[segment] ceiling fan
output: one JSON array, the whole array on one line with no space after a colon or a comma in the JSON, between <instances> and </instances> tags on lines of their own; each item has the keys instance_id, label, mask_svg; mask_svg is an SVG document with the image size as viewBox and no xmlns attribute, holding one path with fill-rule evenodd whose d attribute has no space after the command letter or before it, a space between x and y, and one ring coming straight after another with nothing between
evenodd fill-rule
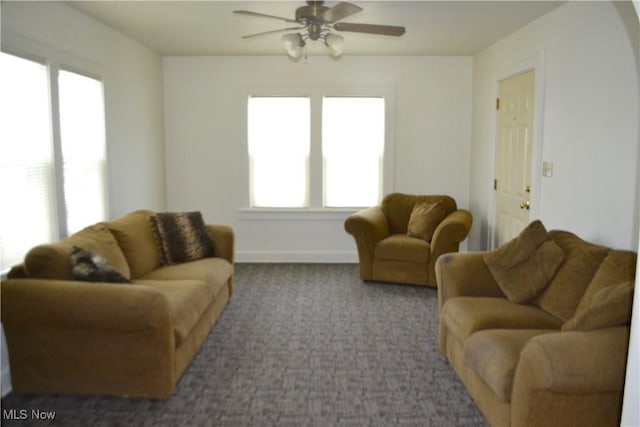
<instances>
[{"instance_id":1,"label":"ceiling fan","mask_svg":"<svg viewBox=\"0 0 640 427\"><path fill-rule=\"evenodd\" d=\"M359 6L346 2L341 2L331 7L324 6L324 1L306 0L307 6L297 7L294 19L249 11L237 10L233 12L235 14L274 19L289 23L298 24L298 26L279 29L242 36L245 39L279 32L299 30L301 32L285 34L282 39L285 48L290 56L297 59L301 56L307 40L315 41L320 40L328 47L331 55L338 58L344 51L344 38L332 31L362 33L391 36L402 36L405 32L405 28L401 26L396 26L369 24L338 22L362 10Z\"/></svg>"}]
</instances>

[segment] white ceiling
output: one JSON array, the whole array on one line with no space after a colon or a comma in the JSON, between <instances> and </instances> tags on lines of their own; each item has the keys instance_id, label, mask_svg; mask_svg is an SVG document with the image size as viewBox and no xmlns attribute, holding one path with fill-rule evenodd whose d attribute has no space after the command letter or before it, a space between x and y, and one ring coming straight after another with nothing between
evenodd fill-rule
<instances>
[{"instance_id":1,"label":"white ceiling","mask_svg":"<svg viewBox=\"0 0 640 427\"><path fill-rule=\"evenodd\" d=\"M190 55L280 55L284 53L280 39L282 32L249 39L240 39L243 35L289 27L290 23L268 18L234 15L232 10L246 10L293 19L297 7L305 5L304 1L162 1L139 0L135 1L69 1L72 6L116 29L163 55L171 56ZM364 10L343 20L349 22L406 26L406 33L400 37L393 37L342 32L345 39L345 55L472 55L564 3L559 1L365 1L352 0ZM324 47L318 42L308 45L308 54L324 52ZM330 1L325 6L334 6L337 2Z\"/></svg>"}]
</instances>

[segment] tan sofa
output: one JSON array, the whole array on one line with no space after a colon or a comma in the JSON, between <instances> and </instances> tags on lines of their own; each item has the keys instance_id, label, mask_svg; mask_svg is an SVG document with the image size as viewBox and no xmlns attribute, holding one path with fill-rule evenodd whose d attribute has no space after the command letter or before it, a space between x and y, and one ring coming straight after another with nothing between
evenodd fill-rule
<instances>
[{"instance_id":1,"label":"tan sofa","mask_svg":"<svg viewBox=\"0 0 640 427\"><path fill-rule=\"evenodd\" d=\"M455 200L449 196L431 195L424 196L393 193L384 197L380 205L364 209L348 217L344 225L346 231L354 237L359 257L359 275L362 280L436 286L434 266L437 259L441 254L458 251L459 245L468 235L472 222L472 217L469 211L457 208ZM417 238L408 234L409 223L414 209L420 203L433 204L440 202L443 209L443 218L427 238Z\"/></svg>"},{"instance_id":2,"label":"tan sofa","mask_svg":"<svg viewBox=\"0 0 640 427\"><path fill-rule=\"evenodd\" d=\"M151 211L136 211L119 219L91 226L60 242L36 247L30 251L22 265L13 268L8 279L1 284L2 321L7 341L13 391L23 393L99 394L164 399L171 395L177 382L199 349L228 302L233 292L233 270L234 236L230 227L207 225L207 230L215 245L216 257L161 267L160 256L149 221ZM72 280L69 256L73 244L99 252L127 278L131 280L132 284L92 283Z\"/></svg>"},{"instance_id":3,"label":"tan sofa","mask_svg":"<svg viewBox=\"0 0 640 427\"><path fill-rule=\"evenodd\" d=\"M516 303L509 300L487 264L485 251L449 254L440 258L436 266L439 306L439 345L487 420L494 426L619 426L624 383L636 259L634 252L614 250L586 242L568 231L548 231L548 239L561 247L564 257L547 287L529 301Z\"/></svg>"}]
</instances>

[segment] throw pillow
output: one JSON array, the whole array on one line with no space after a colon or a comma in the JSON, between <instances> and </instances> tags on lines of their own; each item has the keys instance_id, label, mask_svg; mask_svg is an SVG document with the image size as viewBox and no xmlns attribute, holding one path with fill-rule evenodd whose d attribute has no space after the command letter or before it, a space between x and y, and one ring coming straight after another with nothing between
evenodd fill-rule
<instances>
[{"instance_id":1,"label":"throw pillow","mask_svg":"<svg viewBox=\"0 0 640 427\"><path fill-rule=\"evenodd\" d=\"M631 317L633 299L634 285L633 281L627 281L601 289L593 295L589 307L583 310L579 311L562 326L562 331L579 330L590 330L625 325L630 323Z\"/></svg>"},{"instance_id":2,"label":"throw pillow","mask_svg":"<svg viewBox=\"0 0 640 427\"><path fill-rule=\"evenodd\" d=\"M612 250L606 256L598 268L572 315L574 315L590 307L594 296L601 290L607 287L628 281L635 277L636 273L637 256L635 252L619 250Z\"/></svg>"},{"instance_id":3,"label":"throw pillow","mask_svg":"<svg viewBox=\"0 0 640 427\"><path fill-rule=\"evenodd\" d=\"M128 261L110 230L104 223L98 223L87 227L62 240L34 247L27 253L24 263L28 276L32 278L67 280L73 280L70 256L74 246L96 251L105 257L109 263L127 278L131 278Z\"/></svg>"},{"instance_id":4,"label":"throw pillow","mask_svg":"<svg viewBox=\"0 0 640 427\"><path fill-rule=\"evenodd\" d=\"M547 287L531 303L565 322L574 315L581 299L593 280L594 276L599 269L603 261L611 249L587 242L570 232L561 230L553 230L548 233L550 239L554 241L562 250L564 254L564 261ZM614 282L616 283L630 279L625 278Z\"/></svg>"},{"instance_id":5,"label":"throw pillow","mask_svg":"<svg viewBox=\"0 0 640 427\"><path fill-rule=\"evenodd\" d=\"M537 219L530 224L514 239L495 250L485 254L484 260L499 286L509 301L517 303L524 303L535 297L548 286L564 259L564 252L554 241L549 239L545 226Z\"/></svg>"},{"instance_id":6,"label":"throw pillow","mask_svg":"<svg viewBox=\"0 0 640 427\"><path fill-rule=\"evenodd\" d=\"M428 242L430 241L437 227L444 218L445 216L445 210L442 202L430 203L422 202L415 205L412 211L408 225L407 233L410 237L414 237L422 239Z\"/></svg>"},{"instance_id":7,"label":"throw pillow","mask_svg":"<svg viewBox=\"0 0 640 427\"><path fill-rule=\"evenodd\" d=\"M72 269L72 277L76 280L92 282L121 283L131 283L128 279L121 274L116 268L112 266L104 256L96 251L84 249L77 246L73 246L70 257L70 262Z\"/></svg>"},{"instance_id":8,"label":"throw pillow","mask_svg":"<svg viewBox=\"0 0 640 427\"><path fill-rule=\"evenodd\" d=\"M203 258L215 256L215 247L200 212L184 212L180 213L159 213L149 217L152 229L158 245L163 266L198 260Z\"/></svg>"}]
</instances>

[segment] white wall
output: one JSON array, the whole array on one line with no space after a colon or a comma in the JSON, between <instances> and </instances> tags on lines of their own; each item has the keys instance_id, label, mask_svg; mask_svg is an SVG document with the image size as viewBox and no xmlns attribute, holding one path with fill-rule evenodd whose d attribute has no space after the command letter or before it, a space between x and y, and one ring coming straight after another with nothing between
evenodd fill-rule
<instances>
[{"instance_id":1,"label":"white wall","mask_svg":"<svg viewBox=\"0 0 640 427\"><path fill-rule=\"evenodd\" d=\"M638 246L637 170L638 162L638 87L637 64L638 41L635 14L630 3L617 5L607 2L569 2L474 56L473 89L473 116L471 158L470 205L476 222L469 240L470 249L488 248L488 236L491 220L495 114L496 80L528 58L540 58L544 92L538 102L543 102L541 160L554 162L554 177L543 177L537 184L540 197L538 209L539 217L549 229L568 229L587 240L618 248L636 250Z\"/></svg>"},{"instance_id":2,"label":"white wall","mask_svg":"<svg viewBox=\"0 0 640 427\"><path fill-rule=\"evenodd\" d=\"M2 2L1 18L2 42L3 50L7 49L79 64L86 64L104 71L105 85L105 103L107 140L109 203L110 217L116 217L142 207L158 210L165 209L163 126L162 62L158 55L63 3L45 2ZM0 353L2 395L10 389L10 379L4 335L2 332Z\"/></svg>"},{"instance_id":3,"label":"white wall","mask_svg":"<svg viewBox=\"0 0 640 427\"><path fill-rule=\"evenodd\" d=\"M283 55L274 57L172 57L164 59L167 201L169 210L199 209L208 221L232 225L236 233L237 259L243 261L356 261L355 244L342 228L346 213L270 216L266 218L238 211L247 207L248 193L246 141L246 99L248 91L267 87L375 87L392 88L395 92L394 160L395 172L393 178L395 191L429 194L441 193L453 196L461 207L468 207L469 159L471 119L471 57L344 57L337 62L326 56L313 56L296 64Z\"/></svg>"},{"instance_id":4,"label":"white wall","mask_svg":"<svg viewBox=\"0 0 640 427\"><path fill-rule=\"evenodd\" d=\"M627 427L640 426L640 407L637 405L640 400L640 300L636 291L634 298L631 330L630 331L629 352L627 362L627 367L621 425ZM640 1L635 0L633 3L635 8L635 19L633 19L636 29L640 21ZM637 73L638 79L640 82L640 60L637 60ZM636 31L635 39L640 46L640 31ZM636 279L636 283L639 283L640 269L640 265L637 269ZM638 180L640 186L640 173L639 171ZM638 91L640 98L640 86L639 84ZM634 15L629 12L630 18ZM632 32L631 37L635 38ZM640 133L640 123L639 125L639 135ZM639 136L639 146L640 144L640 134ZM640 159L640 149L638 154ZM636 217L640 216L637 212Z\"/></svg>"}]
</instances>

